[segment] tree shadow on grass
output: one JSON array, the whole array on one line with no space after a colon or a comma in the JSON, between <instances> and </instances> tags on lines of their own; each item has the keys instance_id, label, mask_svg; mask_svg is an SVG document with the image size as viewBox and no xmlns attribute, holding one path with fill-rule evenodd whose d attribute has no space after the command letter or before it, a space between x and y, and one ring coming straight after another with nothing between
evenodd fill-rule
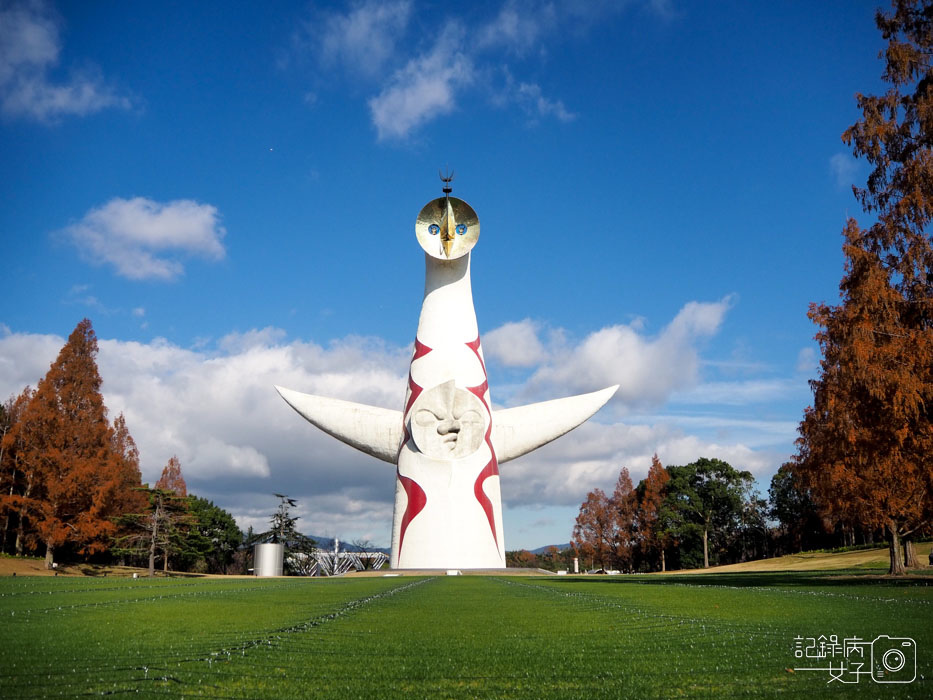
<instances>
[{"instance_id":1,"label":"tree shadow on grass","mask_svg":"<svg viewBox=\"0 0 933 700\"><path fill-rule=\"evenodd\" d=\"M583 583L590 584L594 583L608 585L631 584L664 586L675 585L748 587L783 587L794 586L817 587L867 586L880 587L933 587L933 572L921 571L906 577L891 577L883 575L878 570L868 571L861 569L844 569L828 571L732 573L715 574L651 575L564 577L554 580L569 586Z\"/></svg>"}]
</instances>

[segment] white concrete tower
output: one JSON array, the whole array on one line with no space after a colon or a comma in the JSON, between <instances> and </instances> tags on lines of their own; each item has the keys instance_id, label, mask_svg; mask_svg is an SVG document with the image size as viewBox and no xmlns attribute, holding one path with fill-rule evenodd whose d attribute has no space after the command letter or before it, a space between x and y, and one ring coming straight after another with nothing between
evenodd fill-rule
<instances>
[{"instance_id":1,"label":"white concrete tower","mask_svg":"<svg viewBox=\"0 0 933 700\"><path fill-rule=\"evenodd\" d=\"M493 412L473 301L470 276L470 252L479 237L479 219L468 203L450 196L450 178L445 178L444 196L428 203L416 219L416 236L425 252L426 273L424 298L411 362L404 408L401 412L300 393L276 387L284 399L308 421L351 446L398 466L390 564L394 568L465 569L506 567L499 476L499 465L541 446L578 426L605 404L618 387L612 387L588 394Z\"/></svg>"}]
</instances>

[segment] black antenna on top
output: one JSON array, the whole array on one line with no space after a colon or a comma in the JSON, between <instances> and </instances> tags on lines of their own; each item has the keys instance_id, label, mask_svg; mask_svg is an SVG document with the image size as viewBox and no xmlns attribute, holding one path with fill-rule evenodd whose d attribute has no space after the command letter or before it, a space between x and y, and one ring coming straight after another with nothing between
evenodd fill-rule
<instances>
[{"instance_id":1,"label":"black antenna on top","mask_svg":"<svg viewBox=\"0 0 933 700\"><path fill-rule=\"evenodd\" d=\"M452 191L450 184L453 179L454 179L455 173L453 170L448 173L442 173L439 169L439 176L441 180L444 184L442 191L449 197L449 195Z\"/></svg>"}]
</instances>

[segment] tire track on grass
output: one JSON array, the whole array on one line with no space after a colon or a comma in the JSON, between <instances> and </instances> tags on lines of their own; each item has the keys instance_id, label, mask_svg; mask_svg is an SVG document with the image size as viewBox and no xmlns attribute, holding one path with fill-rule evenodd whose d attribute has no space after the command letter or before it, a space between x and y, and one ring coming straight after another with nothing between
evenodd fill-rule
<instances>
[{"instance_id":1,"label":"tire track on grass","mask_svg":"<svg viewBox=\"0 0 933 700\"><path fill-rule=\"evenodd\" d=\"M291 641L291 636L305 633L360 611L375 602L389 598L435 580L435 577L418 579L390 589L345 602L333 611L312 617L301 622L279 628L254 637L236 642L199 655L174 659L176 666L187 664L207 663L209 670L216 663L227 663L235 657L245 657L248 652L257 649L276 649ZM188 681L167 673L168 667L152 665L128 667L128 671L143 671L145 677L133 679L133 682L166 682L187 685ZM93 694L110 695L137 692L137 688L120 688ZM199 678L197 686L217 688L218 686L203 683ZM164 675L149 675L153 671L164 671Z\"/></svg>"}]
</instances>

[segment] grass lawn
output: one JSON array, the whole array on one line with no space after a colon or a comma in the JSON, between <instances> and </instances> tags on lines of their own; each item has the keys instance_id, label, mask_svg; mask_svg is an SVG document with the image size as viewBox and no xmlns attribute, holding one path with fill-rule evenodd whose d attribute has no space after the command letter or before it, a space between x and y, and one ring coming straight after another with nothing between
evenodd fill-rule
<instances>
[{"instance_id":1,"label":"grass lawn","mask_svg":"<svg viewBox=\"0 0 933 700\"><path fill-rule=\"evenodd\" d=\"M862 697L933 698L933 580L883 581L854 572L773 573L616 577L425 577L310 579L158 579L7 577L0 581L0 698L97 695L318 698L474 698ZM916 643L917 679L911 683L880 683L845 672L850 685L830 681L830 672L792 670L841 664L843 656L819 660L794 657L819 636L857 637L868 643L881 635L912 638Z\"/></svg>"}]
</instances>

